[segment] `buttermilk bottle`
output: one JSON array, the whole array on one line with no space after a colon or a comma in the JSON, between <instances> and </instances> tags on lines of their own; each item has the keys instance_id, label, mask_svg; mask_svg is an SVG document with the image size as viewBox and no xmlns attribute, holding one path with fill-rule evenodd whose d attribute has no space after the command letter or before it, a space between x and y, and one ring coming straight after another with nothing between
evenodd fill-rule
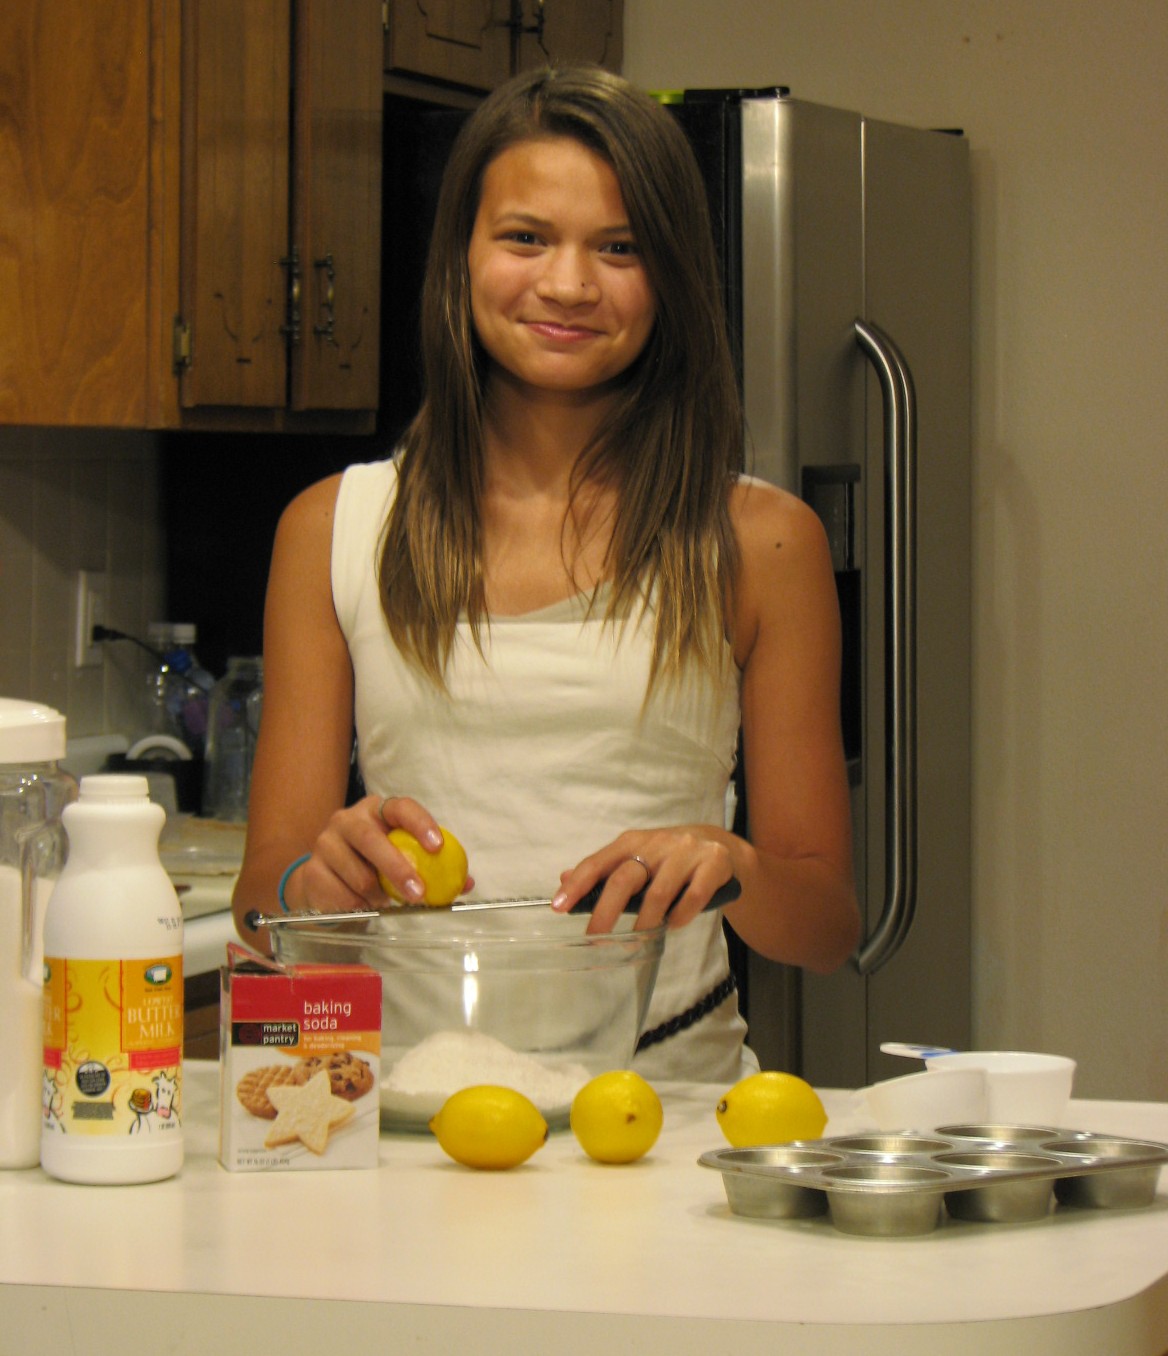
<instances>
[{"instance_id":1,"label":"buttermilk bottle","mask_svg":"<svg viewBox=\"0 0 1168 1356\"><path fill-rule=\"evenodd\" d=\"M79 798L61 815L69 843L68 859L48 901L44 929L44 1061L42 1091L41 1165L52 1177L79 1183L142 1183L174 1176L183 1162L182 1101L183 988L182 971L182 917L178 897L159 859L158 842L166 812L149 800L147 779L139 775L113 774L82 777Z\"/></svg>"}]
</instances>

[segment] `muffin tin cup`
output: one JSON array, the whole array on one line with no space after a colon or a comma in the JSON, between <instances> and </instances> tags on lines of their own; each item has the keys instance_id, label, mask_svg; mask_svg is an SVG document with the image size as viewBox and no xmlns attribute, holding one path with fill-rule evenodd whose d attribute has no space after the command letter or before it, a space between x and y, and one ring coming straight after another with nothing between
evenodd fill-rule
<instances>
[{"instance_id":1,"label":"muffin tin cup","mask_svg":"<svg viewBox=\"0 0 1168 1356\"><path fill-rule=\"evenodd\" d=\"M945 1201L950 1217L981 1222L1027 1222L1042 1218L1050 1211L1055 1178L1049 1173L1062 1167L1061 1160L1053 1155L1011 1151L996 1147L982 1152L961 1152L940 1154L935 1161L945 1166L984 1170L983 1186L946 1192Z\"/></svg>"},{"instance_id":2,"label":"muffin tin cup","mask_svg":"<svg viewBox=\"0 0 1168 1356\"><path fill-rule=\"evenodd\" d=\"M720 1171L731 1212L756 1218L799 1219L829 1213L833 1225L843 1233L872 1237L904 1237L931 1233L945 1217L981 1223L1025 1223L1039 1220L1062 1205L1094 1209L1136 1208L1152 1204L1162 1164L1168 1163L1168 1145L1123 1137L1036 1126L981 1124L944 1127L928 1135L872 1133L748 1149L715 1149L700 1156L700 1165Z\"/></svg>"},{"instance_id":3,"label":"muffin tin cup","mask_svg":"<svg viewBox=\"0 0 1168 1356\"><path fill-rule=\"evenodd\" d=\"M1105 1166L1106 1170L1061 1178L1055 1182L1055 1195L1060 1204L1096 1209L1141 1208L1150 1205L1155 1197L1161 1164L1154 1152L1162 1147L1153 1142L1099 1136L1077 1137L1048 1144L1049 1151L1074 1156L1085 1152L1088 1158Z\"/></svg>"},{"instance_id":4,"label":"muffin tin cup","mask_svg":"<svg viewBox=\"0 0 1168 1356\"><path fill-rule=\"evenodd\" d=\"M1053 1127L1030 1125L986 1124L960 1124L938 1127L936 1134L949 1139L983 1141L987 1140L1004 1145L1021 1145L1056 1139L1065 1133Z\"/></svg>"},{"instance_id":5,"label":"muffin tin cup","mask_svg":"<svg viewBox=\"0 0 1168 1356\"><path fill-rule=\"evenodd\" d=\"M805 1147L787 1145L728 1150L724 1152L721 1168L729 1204L735 1213L752 1217L789 1219L814 1217L827 1211L827 1196L823 1190L802 1185L800 1178L808 1173L845 1163L844 1154Z\"/></svg>"},{"instance_id":6,"label":"muffin tin cup","mask_svg":"<svg viewBox=\"0 0 1168 1356\"><path fill-rule=\"evenodd\" d=\"M942 1198L937 1189L948 1179L946 1174L930 1167L903 1163L878 1161L825 1170L829 1183L827 1195L832 1222L839 1231L857 1235L885 1237L918 1235L931 1232L939 1222Z\"/></svg>"}]
</instances>

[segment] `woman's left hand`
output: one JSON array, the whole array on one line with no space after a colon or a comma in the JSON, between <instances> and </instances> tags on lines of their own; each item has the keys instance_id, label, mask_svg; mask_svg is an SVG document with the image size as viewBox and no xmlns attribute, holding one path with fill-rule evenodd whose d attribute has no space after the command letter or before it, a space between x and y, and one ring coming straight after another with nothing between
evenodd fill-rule
<instances>
[{"instance_id":1,"label":"woman's left hand","mask_svg":"<svg viewBox=\"0 0 1168 1356\"><path fill-rule=\"evenodd\" d=\"M552 908L566 913L599 882L606 882L588 925L588 933L610 932L634 895L644 891L636 929L649 929L666 922L671 927L685 926L699 915L717 890L736 874L730 844L739 840L712 825L687 825L656 829L627 831L562 874L560 888L552 901Z\"/></svg>"}]
</instances>

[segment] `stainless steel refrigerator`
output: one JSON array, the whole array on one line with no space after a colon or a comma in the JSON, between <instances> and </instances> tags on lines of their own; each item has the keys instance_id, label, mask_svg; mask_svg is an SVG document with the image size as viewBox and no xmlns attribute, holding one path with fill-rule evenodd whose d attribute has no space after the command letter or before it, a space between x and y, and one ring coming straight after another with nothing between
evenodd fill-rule
<instances>
[{"instance_id":1,"label":"stainless steel refrigerator","mask_svg":"<svg viewBox=\"0 0 1168 1356\"><path fill-rule=\"evenodd\" d=\"M748 470L805 496L820 513L832 543L845 637L841 712L851 782L857 879L865 918L865 938L852 964L827 979L773 964L735 946L733 957L752 1043L764 1066L799 1072L819 1086L857 1086L906 1069L878 1049L888 1039L968 1046L970 1035L970 201L967 141L958 133L916 130L793 99L778 88L764 91L689 91L669 103L696 151L709 194L748 423ZM417 282L442 165L464 113L389 99L387 103L382 314L386 319L383 421L388 436L413 413Z\"/></svg>"},{"instance_id":2,"label":"stainless steel refrigerator","mask_svg":"<svg viewBox=\"0 0 1168 1356\"><path fill-rule=\"evenodd\" d=\"M745 397L750 471L800 494L820 512L832 546L844 634L842 717L851 786L856 873L865 923L864 939L851 965L825 979L741 953L736 957L753 1046L765 1066L798 1071L818 1086L857 1086L907 1069L878 1049L888 1039L968 1046L970 1039L970 406L970 200L968 143L958 132L917 130L801 101L774 91L694 91L672 106L697 151L710 195Z\"/></svg>"}]
</instances>

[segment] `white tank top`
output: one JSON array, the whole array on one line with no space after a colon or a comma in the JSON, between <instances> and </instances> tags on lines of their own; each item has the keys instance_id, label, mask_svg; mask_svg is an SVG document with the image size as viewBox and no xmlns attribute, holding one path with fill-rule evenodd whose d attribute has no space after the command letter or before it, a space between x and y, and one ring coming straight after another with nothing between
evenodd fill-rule
<instances>
[{"instance_id":1,"label":"white tank top","mask_svg":"<svg viewBox=\"0 0 1168 1356\"><path fill-rule=\"evenodd\" d=\"M739 674L728 656L721 680L693 670L682 684L660 684L646 707L644 700L652 642L652 619L646 613L619 627L587 614L587 599L576 598L518 617L495 617L482 627L480 656L467 623L459 623L443 692L397 651L383 619L376 583L380 536L398 482L393 461L351 466L342 477L333 526L332 585L336 612L353 660L359 766L368 793L411 795L454 831L467 848L476 899L552 896L561 872L627 829L696 822L722 824L739 723ZM634 1064L646 1077L731 1081L757 1068L732 996L684 1030L645 1048ZM729 969L720 913L711 913L670 934L645 1025L650 1030L690 1009L727 977Z\"/></svg>"}]
</instances>

